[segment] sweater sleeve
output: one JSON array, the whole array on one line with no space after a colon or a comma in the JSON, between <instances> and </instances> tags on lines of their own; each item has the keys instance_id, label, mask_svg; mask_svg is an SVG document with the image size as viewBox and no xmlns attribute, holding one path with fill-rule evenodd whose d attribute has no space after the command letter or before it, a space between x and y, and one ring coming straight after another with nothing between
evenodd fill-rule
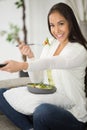
<instances>
[{"instance_id":1,"label":"sweater sleeve","mask_svg":"<svg viewBox=\"0 0 87 130\"><path fill-rule=\"evenodd\" d=\"M29 71L39 71L39 70L41 71L49 69L69 69L81 66L82 65L87 63L87 53L86 49L82 46L79 48L75 48L75 47L69 50L70 49L65 49L60 55L56 56L49 57L40 59L37 59L33 61L29 62Z\"/></svg>"}]
</instances>

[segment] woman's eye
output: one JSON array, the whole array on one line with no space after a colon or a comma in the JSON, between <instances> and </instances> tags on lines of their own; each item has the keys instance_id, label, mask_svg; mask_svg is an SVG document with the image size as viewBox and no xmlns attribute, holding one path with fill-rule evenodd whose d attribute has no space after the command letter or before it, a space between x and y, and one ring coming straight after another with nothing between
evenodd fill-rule
<instances>
[{"instance_id":1,"label":"woman's eye","mask_svg":"<svg viewBox=\"0 0 87 130\"><path fill-rule=\"evenodd\" d=\"M54 25L50 25L50 27L54 27Z\"/></svg>"},{"instance_id":2,"label":"woman's eye","mask_svg":"<svg viewBox=\"0 0 87 130\"><path fill-rule=\"evenodd\" d=\"M62 22L60 23L58 24L60 25L64 25L64 23Z\"/></svg>"},{"instance_id":3,"label":"woman's eye","mask_svg":"<svg viewBox=\"0 0 87 130\"><path fill-rule=\"evenodd\" d=\"M64 23L62 22L60 23L58 24L60 25L64 25Z\"/></svg>"}]
</instances>

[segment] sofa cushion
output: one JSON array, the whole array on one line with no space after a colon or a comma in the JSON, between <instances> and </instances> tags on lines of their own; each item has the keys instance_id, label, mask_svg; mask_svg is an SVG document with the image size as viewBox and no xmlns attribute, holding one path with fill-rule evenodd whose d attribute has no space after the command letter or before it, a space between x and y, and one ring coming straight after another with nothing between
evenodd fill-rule
<instances>
[{"instance_id":1,"label":"sofa cushion","mask_svg":"<svg viewBox=\"0 0 87 130\"><path fill-rule=\"evenodd\" d=\"M12 87L16 87L25 85L30 82L30 81L29 77L22 77L20 78L11 79L5 80L1 80L0 83L0 88L2 88L6 87L7 88Z\"/></svg>"},{"instance_id":2,"label":"sofa cushion","mask_svg":"<svg viewBox=\"0 0 87 130\"><path fill-rule=\"evenodd\" d=\"M6 116L2 115L0 115L0 130L21 130L15 126Z\"/></svg>"}]
</instances>

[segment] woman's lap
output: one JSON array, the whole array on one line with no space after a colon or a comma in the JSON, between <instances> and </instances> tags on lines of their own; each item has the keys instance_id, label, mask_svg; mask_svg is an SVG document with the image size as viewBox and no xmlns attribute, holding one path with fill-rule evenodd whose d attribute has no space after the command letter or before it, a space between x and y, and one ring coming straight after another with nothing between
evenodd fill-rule
<instances>
[{"instance_id":1,"label":"woman's lap","mask_svg":"<svg viewBox=\"0 0 87 130\"><path fill-rule=\"evenodd\" d=\"M54 106L56 105L47 104L43 104L39 106L38 106L34 113L34 124L35 130L55 130L53 129L58 130L58 129L65 130L63 129L72 130L84 130L84 125L85 127L84 123L79 122L71 113L67 111L60 107ZM9 118L17 125L20 127L24 127L23 129L26 130L27 130L28 127L32 128L31 122L29 125L29 121L26 117L26 116L20 113L19 113L12 108L7 102L3 96L3 92L4 92L8 89L4 88L2 89L0 89L0 110ZM13 117L13 114L17 116L18 118L18 120L16 120L16 123ZM25 129L25 126L27 126L27 128ZM23 120L24 120L24 124L23 125ZM21 121L22 123L20 123Z\"/></svg>"},{"instance_id":2,"label":"woman's lap","mask_svg":"<svg viewBox=\"0 0 87 130\"><path fill-rule=\"evenodd\" d=\"M43 129L48 130L55 130L53 129L57 130L61 129L62 130L66 129L69 130L84 130L85 126L84 123L78 121L71 113L60 107L54 106L56 105L47 104L43 104L38 107L37 108L34 114L34 123L36 124L34 124L36 128L36 130L45 130Z\"/></svg>"}]
</instances>

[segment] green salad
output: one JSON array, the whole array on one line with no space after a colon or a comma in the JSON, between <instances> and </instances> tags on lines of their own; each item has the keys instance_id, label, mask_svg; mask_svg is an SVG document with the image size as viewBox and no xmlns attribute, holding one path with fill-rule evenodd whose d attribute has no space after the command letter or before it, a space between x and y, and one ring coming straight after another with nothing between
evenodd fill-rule
<instances>
[{"instance_id":1,"label":"green salad","mask_svg":"<svg viewBox=\"0 0 87 130\"><path fill-rule=\"evenodd\" d=\"M45 84L43 83L29 83L28 86L30 87L43 89L51 89L55 86Z\"/></svg>"}]
</instances>

